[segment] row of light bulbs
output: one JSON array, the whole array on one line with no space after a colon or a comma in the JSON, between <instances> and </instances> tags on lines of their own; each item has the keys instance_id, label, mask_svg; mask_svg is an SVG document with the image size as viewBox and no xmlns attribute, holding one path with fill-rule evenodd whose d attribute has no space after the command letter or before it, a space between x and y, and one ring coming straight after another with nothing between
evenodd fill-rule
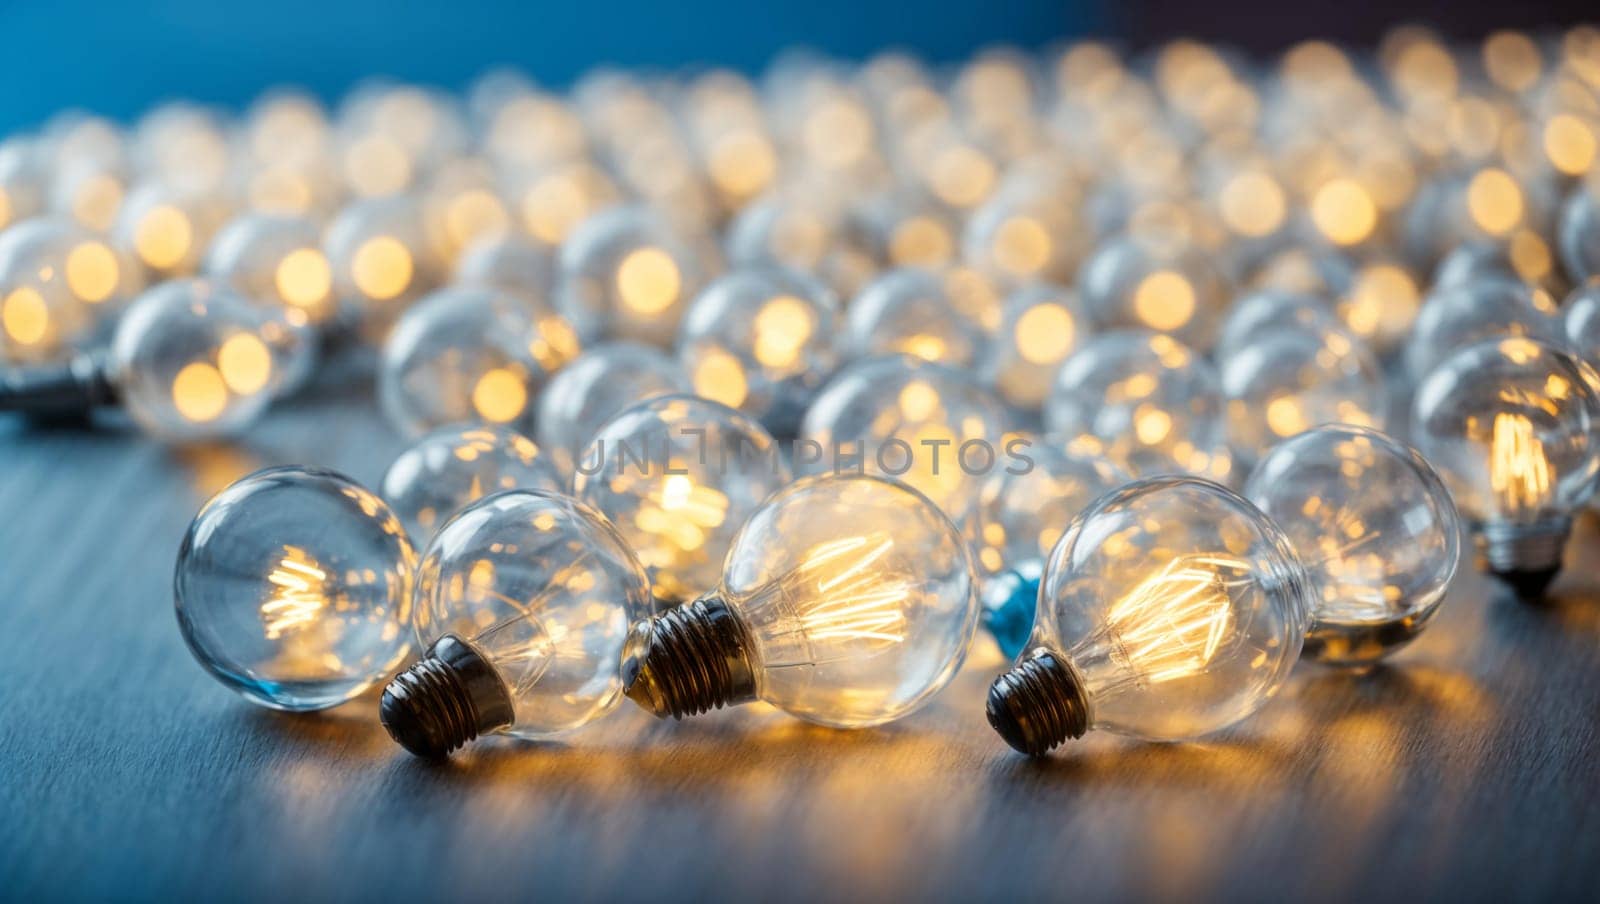
<instances>
[{"instance_id":1,"label":"row of light bulbs","mask_svg":"<svg viewBox=\"0 0 1600 904\"><path fill-rule=\"evenodd\" d=\"M272 95L235 126L181 104L153 112L128 135L95 117L66 117L0 151L0 282L0 404L54 417L115 403L154 436L181 441L240 430L314 376L319 351L376 342L380 404L395 427L419 438L372 491L318 469L274 469L240 480L201 509L178 556L178 618L192 650L220 680L268 707L314 710L348 700L427 649L384 693L384 724L410 750L436 756L491 730L536 738L589 723L626 694L655 714L680 716L758 697L818 723L855 728L903 717L950 681L982 621L1016 664L990 690L990 720L1012 746L1037 754L1092 727L1160 740L1196 737L1237 722L1271 697L1299 656L1366 665L1415 637L1437 608L1456 566L1459 504L1491 570L1531 597L1555 574L1573 513L1600 480L1600 385L1589 363L1599 350L1600 199L1591 178L1600 134L1600 31L1535 38L1503 31L1471 51L1399 29L1370 60L1315 41L1292 49L1272 72L1189 41L1130 62L1093 43L1038 57L995 51L944 74L891 54L854 69L798 56L775 66L760 89L724 71L677 80L599 73L563 99L503 73L484 78L462 103L420 88L375 85L355 91L332 120L303 96ZM1407 394L1419 453L1378 430Z\"/></svg>"}]
</instances>

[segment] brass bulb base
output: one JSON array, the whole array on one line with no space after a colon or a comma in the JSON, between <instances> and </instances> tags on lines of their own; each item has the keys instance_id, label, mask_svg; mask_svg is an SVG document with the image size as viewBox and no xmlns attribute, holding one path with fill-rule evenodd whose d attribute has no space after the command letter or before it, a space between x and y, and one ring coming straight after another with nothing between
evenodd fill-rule
<instances>
[{"instance_id":1,"label":"brass bulb base","mask_svg":"<svg viewBox=\"0 0 1600 904\"><path fill-rule=\"evenodd\" d=\"M749 655L751 645L745 629L725 602L713 594L639 623L628 642L622 672L626 697L660 718L679 718L754 699L757 686Z\"/></svg>"},{"instance_id":2,"label":"brass bulb base","mask_svg":"<svg viewBox=\"0 0 1600 904\"><path fill-rule=\"evenodd\" d=\"M1508 588L1522 601L1533 602L1542 599L1562 566L1564 548L1571 532L1572 522L1570 518L1554 518L1532 524L1515 524L1493 521L1484 524L1475 535L1477 567L1491 575Z\"/></svg>"},{"instance_id":3,"label":"brass bulb base","mask_svg":"<svg viewBox=\"0 0 1600 904\"><path fill-rule=\"evenodd\" d=\"M380 719L391 738L411 753L424 758L440 759L477 737L509 726L514 720L514 704L502 679L485 657L469 643L449 634L440 638L421 660L395 677L384 690L380 706Z\"/></svg>"},{"instance_id":4,"label":"brass bulb base","mask_svg":"<svg viewBox=\"0 0 1600 904\"><path fill-rule=\"evenodd\" d=\"M1069 739L1081 737L1089 727L1089 713L1086 693L1075 670L1053 653L1041 650L1025 656L1018 664L995 680L989 691L986 710L989 723L1011 747L1030 756L1042 756Z\"/></svg>"}]
</instances>

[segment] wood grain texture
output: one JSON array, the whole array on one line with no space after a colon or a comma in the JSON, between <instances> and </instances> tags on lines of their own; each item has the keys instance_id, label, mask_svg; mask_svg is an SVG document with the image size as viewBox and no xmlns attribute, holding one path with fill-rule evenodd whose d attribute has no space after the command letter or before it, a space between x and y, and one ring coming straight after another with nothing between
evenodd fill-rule
<instances>
[{"instance_id":1,"label":"wood grain texture","mask_svg":"<svg viewBox=\"0 0 1600 904\"><path fill-rule=\"evenodd\" d=\"M0 422L0 895L9 898L477 899L916 898L1189 899L1594 899L1600 882L1600 533L1586 516L1548 608L1519 607L1467 569L1432 629L1390 666L1359 676L1302 665L1285 693L1237 731L1209 743L1158 747L1092 735L1044 763L1012 755L984 724L981 701L999 657L985 649L936 703L898 726L854 733L821 730L754 706L682 723L660 723L629 707L561 744L488 743L442 767L412 760L376 725L374 694L325 715L294 717L258 710L211 681L185 650L173 617L170 582L176 544L199 503L233 479L268 463L317 462L372 484L400 445L361 393L294 404L238 445L173 452L127 433L28 432Z\"/></svg>"}]
</instances>

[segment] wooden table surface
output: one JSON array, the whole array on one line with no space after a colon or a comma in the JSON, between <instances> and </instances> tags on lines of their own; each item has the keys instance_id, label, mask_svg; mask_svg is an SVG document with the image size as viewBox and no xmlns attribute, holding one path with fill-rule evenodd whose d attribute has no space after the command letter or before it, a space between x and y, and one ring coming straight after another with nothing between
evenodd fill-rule
<instances>
[{"instance_id":1,"label":"wooden table surface","mask_svg":"<svg viewBox=\"0 0 1600 904\"><path fill-rule=\"evenodd\" d=\"M1209 743L1161 746L1093 736L1040 763L1012 754L984 723L983 698L999 656L986 648L932 705L891 728L850 733L813 728L769 709L745 707L682 723L659 723L629 705L562 744L487 743L443 766L414 760L391 743L375 721L375 693L324 715L290 716L259 710L212 681L191 658L174 623L170 586L174 553L191 516L208 495L256 467L301 461L335 467L371 486L400 444L361 391L293 403L237 445L173 451L126 432L28 431L0 422L0 898L149 898L562 900L599 898L938 899L1020 896L1086 901L1126 897L1236 899L1597 898L1600 876L1600 531L1585 517L1547 608L1519 606L1466 568L1432 628L1390 666L1359 676L1303 664L1283 694L1240 728Z\"/></svg>"}]
</instances>

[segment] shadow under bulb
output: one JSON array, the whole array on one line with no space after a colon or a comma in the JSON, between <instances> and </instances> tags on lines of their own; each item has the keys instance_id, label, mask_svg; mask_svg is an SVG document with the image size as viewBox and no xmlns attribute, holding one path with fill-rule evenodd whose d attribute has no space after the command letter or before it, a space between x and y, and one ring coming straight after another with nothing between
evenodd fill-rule
<instances>
[{"instance_id":1,"label":"shadow under bulb","mask_svg":"<svg viewBox=\"0 0 1600 904\"><path fill-rule=\"evenodd\" d=\"M897 720L920 707L955 675L975 634L980 610L968 545L951 522L927 498L902 484L866 476L826 476L800 480L771 497L746 523L732 545L720 586L692 603L640 623L630 639L623 670L626 695L656 716L679 718L761 698L802 719L837 728L867 727Z\"/></svg>"}]
</instances>

